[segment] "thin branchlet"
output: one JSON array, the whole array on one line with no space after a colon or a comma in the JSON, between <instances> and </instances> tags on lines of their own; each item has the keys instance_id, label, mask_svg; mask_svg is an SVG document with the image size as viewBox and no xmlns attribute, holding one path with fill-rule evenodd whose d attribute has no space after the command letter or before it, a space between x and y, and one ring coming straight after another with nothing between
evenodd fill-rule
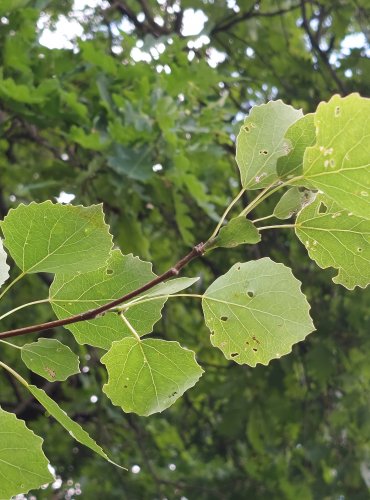
<instances>
[{"instance_id":1,"label":"thin branchlet","mask_svg":"<svg viewBox=\"0 0 370 500\"><path fill-rule=\"evenodd\" d=\"M164 282L165 280L178 275L181 270L192 260L204 254L204 243L202 242L193 247L193 249L168 270L142 286L130 292L119 298L109 302L97 308L86 311L66 318L38 324L15 329L0 333L0 339L14 337L24 335L30 333L40 332L45 330L93 319L103 314L107 311L122 304L127 301L132 299L149 290L158 284Z\"/></svg>"}]
</instances>

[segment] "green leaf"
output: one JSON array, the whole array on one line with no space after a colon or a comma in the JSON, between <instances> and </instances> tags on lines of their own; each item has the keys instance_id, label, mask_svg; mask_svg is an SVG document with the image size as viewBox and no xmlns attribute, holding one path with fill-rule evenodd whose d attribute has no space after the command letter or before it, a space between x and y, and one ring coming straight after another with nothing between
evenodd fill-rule
<instances>
[{"instance_id":1,"label":"green leaf","mask_svg":"<svg viewBox=\"0 0 370 500\"><path fill-rule=\"evenodd\" d=\"M210 241L210 245L206 245L206 249L209 250L220 247L231 248L235 247L241 244L255 244L261 241L261 236L255 225L248 219L244 216L239 216L230 220L227 225L221 228L217 237Z\"/></svg>"},{"instance_id":2,"label":"green leaf","mask_svg":"<svg viewBox=\"0 0 370 500\"><path fill-rule=\"evenodd\" d=\"M315 194L310 191L301 191L296 187L292 187L286 191L280 199L275 208L273 214L276 218L281 219L288 219L302 207L310 203L314 199Z\"/></svg>"},{"instance_id":3,"label":"green leaf","mask_svg":"<svg viewBox=\"0 0 370 500\"><path fill-rule=\"evenodd\" d=\"M304 176L310 183L323 192L341 207L361 217L370 218L370 142L369 137L370 115L370 99L364 98L357 94L352 94L343 98L337 95L333 96L329 102L322 103L318 106L315 116L315 121L317 136L317 143L312 147L307 149L304 158Z\"/></svg>"},{"instance_id":4,"label":"green leaf","mask_svg":"<svg viewBox=\"0 0 370 500\"><path fill-rule=\"evenodd\" d=\"M33 385L27 385L27 388L42 405L52 417L62 425L76 441L89 448L109 462L121 468L123 468L110 459L103 450L78 423L74 421L61 409L59 405L42 390Z\"/></svg>"},{"instance_id":5,"label":"green leaf","mask_svg":"<svg viewBox=\"0 0 370 500\"><path fill-rule=\"evenodd\" d=\"M148 180L153 174L152 165L150 161L150 155L152 148L148 146L142 147L136 149L132 148L128 148L115 143L112 154L108 158L108 166L118 174L123 177L128 177L135 180L144 181Z\"/></svg>"},{"instance_id":6,"label":"green leaf","mask_svg":"<svg viewBox=\"0 0 370 500\"><path fill-rule=\"evenodd\" d=\"M267 258L236 264L225 274L212 283L205 293L202 302L206 323L211 332L211 343L222 351L227 359L231 359L239 363L254 366L258 363L267 365L271 359L280 357L290 352L293 344L303 340L314 328L309 312L309 304L300 289L300 283L293 275L290 269Z\"/></svg>"},{"instance_id":7,"label":"green leaf","mask_svg":"<svg viewBox=\"0 0 370 500\"><path fill-rule=\"evenodd\" d=\"M341 284L350 290L357 286L364 288L370 283L370 220L358 217L345 210L324 195L318 195L314 202L301 210L297 217L295 230L298 237L306 247L310 257L322 268L333 267L340 272L332 279L336 283Z\"/></svg>"},{"instance_id":8,"label":"green leaf","mask_svg":"<svg viewBox=\"0 0 370 500\"><path fill-rule=\"evenodd\" d=\"M170 295L175 294L191 286L201 278L197 277L193 278L181 277L164 282L157 285L147 292L145 293L145 297L152 297L166 295Z\"/></svg>"},{"instance_id":9,"label":"green leaf","mask_svg":"<svg viewBox=\"0 0 370 500\"><path fill-rule=\"evenodd\" d=\"M97 131L93 131L90 133L86 133L82 127L78 127L73 125L70 130L69 135L69 139L75 142L84 148L89 150L98 151L104 151L110 144L108 138L104 138L102 134Z\"/></svg>"},{"instance_id":10,"label":"green leaf","mask_svg":"<svg viewBox=\"0 0 370 500\"><path fill-rule=\"evenodd\" d=\"M55 339L39 338L38 341L23 345L21 349L21 356L23 361L30 370L52 382L57 380L61 381L65 380L70 376L79 372L79 359L77 355L72 352L70 348L64 345Z\"/></svg>"},{"instance_id":11,"label":"green leaf","mask_svg":"<svg viewBox=\"0 0 370 500\"><path fill-rule=\"evenodd\" d=\"M154 413L163 411L170 406L187 390L196 384L203 372L202 368L196 362L194 352L180 346L178 342L167 341L155 339L147 339L140 341L131 337L114 343L109 351L100 359L106 366L109 376L109 382L103 386L103 390L115 405L120 406L127 413L133 412L144 416L148 416Z\"/></svg>"},{"instance_id":12,"label":"green leaf","mask_svg":"<svg viewBox=\"0 0 370 500\"><path fill-rule=\"evenodd\" d=\"M0 499L8 499L20 493L26 494L29 490L41 487L41 486L54 480L53 476L48 469L49 463L42 450L43 439L27 428L24 421L19 419L13 414L7 412L0 408L0 485Z\"/></svg>"},{"instance_id":13,"label":"green leaf","mask_svg":"<svg viewBox=\"0 0 370 500\"><path fill-rule=\"evenodd\" d=\"M240 171L242 186L248 189L258 189L270 185L273 181L278 179L276 168L277 159L287 154L290 149L289 143L284 138L287 129L302 116L302 111L285 104L281 100L268 102L259 106L254 106L244 123L237 138L236 155L236 160Z\"/></svg>"},{"instance_id":14,"label":"green leaf","mask_svg":"<svg viewBox=\"0 0 370 500\"><path fill-rule=\"evenodd\" d=\"M72 276L68 274L57 274L50 288L50 302L57 317L61 319L101 306L134 290L157 277L152 271L152 265L130 254L123 256L119 250L114 250L106 267L87 273ZM99 318L66 326L74 335L77 341L82 344L88 344L106 349L109 349L113 341L119 340L131 333L119 315L115 312L108 312ZM142 304L133 305L125 312L125 316L139 334L144 335L151 332L155 323L161 318L161 310L167 298L158 298L157 300L149 301Z\"/></svg>"},{"instance_id":15,"label":"green leaf","mask_svg":"<svg viewBox=\"0 0 370 500\"><path fill-rule=\"evenodd\" d=\"M101 204L88 207L54 204L50 200L39 204L33 202L28 205L21 204L15 209L11 209L1 224L1 228L5 237L4 244L20 269L25 273L34 273L42 271L54 273L58 272L69 273L84 272L101 267L106 264L112 245L112 237L105 222Z\"/></svg>"},{"instance_id":16,"label":"green leaf","mask_svg":"<svg viewBox=\"0 0 370 500\"><path fill-rule=\"evenodd\" d=\"M285 179L290 179L303 174L303 159L306 148L313 145L316 139L316 134L314 122L314 114L311 113L304 116L291 125L285 135L285 139L290 143L290 150L288 154L279 158L277 162L277 173L280 178ZM297 183L302 184L302 182L297 181Z\"/></svg>"},{"instance_id":17,"label":"green leaf","mask_svg":"<svg viewBox=\"0 0 370 500\"><path fill-rule=\"evenodd\" d=\"M2 241L0 238L0 287L2 286L9 277L9 269L10 269L7 263L6 264L7 255L3 247Z\"/></svg>"}]
</instances>

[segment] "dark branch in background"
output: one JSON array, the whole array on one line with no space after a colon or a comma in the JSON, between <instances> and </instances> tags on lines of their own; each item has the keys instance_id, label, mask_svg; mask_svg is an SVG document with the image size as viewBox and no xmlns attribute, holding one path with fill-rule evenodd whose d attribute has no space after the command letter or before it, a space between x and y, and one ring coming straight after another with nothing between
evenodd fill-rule
<instances>
[{"instance_id":1,"label":"dark branch in background","mask_svg":"<svg viewBox=\"0 0 370 500\"><path fill-rule=\"evenodd\" d=\"M313 34L310 28L309 21L307 17L305 2L304 0L301 0L300 7L301 5L302 21L302 25L309 39L312 49L321 60L327 69L329 73L336 85L338 90L343 94L347 94L347 90L343 82L339 78L335 71L329 62L328 53L321 49L318 41Z\"/></svg>"},{"instance_id":2,"label":"dark branch in background","mask_svg":"<svg viewBox=\"0 0 370 500\"><path fill-rule=\"evenodd\" d=\"M256 10L256 6L261 4L258 0L247 12L237 14L225 21L228 22L222 22L214 27L211 31L211 36L221 31L226 31L233 27L237 24L251 18L258 17L272 17L281 15L292 11L300 7L300 4L296 4L291 6L287 8L283 8L275 11L265 12L261 12L258 10Z\"/></svg>"},{"instance_id":3,"label":"dark branch in background","mask_svg":"<svg viewBox=\"0 0 370 500\"><path fill-rule=\"evenodd\" d=\"M149 290L158 284L164 282L165 280L178 275L181 269L185 267L189 262L197 257L202 256L205 250L205 243L200 243L194 247L186 256L181 259L172 267L164 273L158 276L144 285L129 293L104 305L94 309L59 320L57 320L21 328L15 329L0 333L0 339L14 337L30 333L39 332L48 329L75 323L93 319L103 314L109 310L122 304L127 301L132 299Z\"/></svg>"}]
</instances>

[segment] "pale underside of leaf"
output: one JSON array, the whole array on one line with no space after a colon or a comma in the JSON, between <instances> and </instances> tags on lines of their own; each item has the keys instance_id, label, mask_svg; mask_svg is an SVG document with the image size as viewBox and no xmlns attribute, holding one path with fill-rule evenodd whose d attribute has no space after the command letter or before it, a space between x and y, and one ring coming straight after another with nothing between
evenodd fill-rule
<instances>
[{"instance_id":1,"label":"pale underside of leaf","mask_svg":"<svg viewBox=\"0 0 370 500\"><path fill-rule=\"evenodd\" d=\"M236 264L224 275L218 278L206 291L202 302L206 323L211 332L211 343L221 349L227 359L231 359L240 364L248 364L255 367L257 363L268 365L269 361L289 353L293 344L303 340L314 328L309 312L309 305L300 288L300 283L293 275L290 269L267 258Z\"/></svg>"},{"instance_id":2,"label":"pale underside of leaf","mask_svg":"<svg viewBox=\"0 0 370 500\"><path fill-rule=\"evenodd\" d=\"M142 286L157 276L152 271L151 264L143 261L131 254L123 256L119 250L114 250L106 267L87 273L76 275L57 275L50 288L50 302L57 317L61 319L93 309L108 303ZM127 326L117 312L109 312L94 319L66 326L80 344L86 343L108 350L113 342L131 334ZM151 332L155 323L161 318L161 311L166 300L165 296L157 299L139 304L132 305L125 313L126 318L141 336Z\"/></svg>"},{"instance_id":3,"label":"pale underside of leaf","mask_svg":"<svg viewBox=\"0 0 370 500\"><path fill-rule=\"evenodd\" d=\"M112 237L107 226L104 221L104 216L101 205L95 205L88 207L54 204L50 200L39 204L33 202L28 205L20 204L16 209L11 209L1 224L1 228L5 237L4 244L19 268L25 273L47 272L56 273L60 272L67 273L86 272L104 266L108 260L112 246Z\"/></svg>"},{"instance_id":4,"label":"pale underside of leaf","mask_svg":"<svg viewBox=\"0 0 370 500\"><path fill-rule=\"evenodd\" d=\"M134 412L140 415L148 416L154 413L161 412L173 404L187 390L196 384L203 372L202 368L196 362L194 352L180 346L177 342L173 342L155 339L146 339L139 341L134 338L126 338L118 342L114 342L111 349L105 354L101 360L106 366L109 377L108 383L103 386L103 390L115 405L120 406L127 413Z\"/></svg>"},{"instance_id":5,"label":"pale underside of leaf","mask_svg":"<svg viewBox=\"0 0 370 500\"><path fill-rule=\"evenodd\" d=\"M163 296L175 294L191 286L201 279L198 277L193 278L181 277L164 282L157 285L145 293L145 297L150 297Z\"/></svg>"},{"instance_id":6,"label":"pale underside of leaf","mask_svg":"<svg viewBox=\"0 0 370 500\"><path fill-rule=\"evenodd\" d=\"M298 237L306 247L310 257L322 268L332 267L338 270L338 274L332 279L336 283L341 284L350 290L357 286L364 288L370 283L370 220L359 217L341 208L331 200L324 195L318 195L315 201L310 205L302 209L297 218L295 230Z\"/></svg>"},{"instance_id":7,"label":"pale underside of leaf","mask_svg":"<svg viewBox=\"0 0 370 500\"><path fill-rule=\"evenodd\" d=\"M303 170L304 176L312 185L323 192L341 207L361 217L370 218L370 99L364 98L355 93L343 98L337 95L333 96L329 102L320 104L315 115L315 120L317 139L315 146L308 148L305 153Z\"/></svg>"},{"instance_id":8,"label":"pale underside of leaf","mask_svg":"<svg viewBox=\"0 0 370 500\"><path fill-rule=\"evenodd\" d=\"M53 476L48 469L49 463L42 450L43 439L36 435L26 427L24 420L20 420L13 414L7 412L0 408L0 499L6 500L18 494L26 494L29 490L38 488L45 484L54 480Z\"/></svg>"}]
</instances>

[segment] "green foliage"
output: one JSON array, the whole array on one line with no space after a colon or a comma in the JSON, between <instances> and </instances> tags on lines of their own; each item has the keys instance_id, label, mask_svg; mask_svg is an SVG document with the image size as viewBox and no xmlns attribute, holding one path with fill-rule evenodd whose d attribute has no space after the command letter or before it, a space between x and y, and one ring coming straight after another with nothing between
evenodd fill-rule
<instances>
[{"instance_id":1,"label":"green foliage","mask_svg":"<svg viewBox=\"0 0 370 500\"><path fill-rule=\"evenodd\" d=\"M250 220L243 216L239 216L230 220L227 225L221 228L216 238L207 245L208 250L219 247L232 248L241 244L255 244L261 241L261 237L255 225Z\"/></svg>"},{"instance_id":2,"label":"green foliage","mask_svg":"<svg viewBox=\"0 0 370 500\"><path fill-rule=\"evenodd\" d=\"M121 407L127 413L134 412L144 416L148 416L154 413L163 411L174 403L187 390L196 384L203 372L202 368L196 362L194 352L183 348L176 342L171 342L155 339L146 339L142 341L132 338L127 338L113 344L111 349L100 360L106 365L109 377L108 382L102 389L114 404Z\"/></svg>"},{"instance_id":3,"label":"green foliage","mask_svg":"<svg viewBox=\"0 0 370 500\"><path fill-rule=\"evenodd\" d=\"M84 2L25 1L0 3L0 220L17 207L59 198L62 191L75 195L74 208L102 203L117 248L154 263L157 274L172 267L191 246L213 234L206 247L240 217L256 225L263 240L209 253L191 264L190 275L200 279L169 279L100 317L62 327L50 326L46 332L80 355L81 372L70 376L67 383L45 381L26 367L18 348L37 339L30 334L0 343L1 359L41 388L101 445L115 461L139 473L125 474L61 431L58 422L44 417L42 404L8 372L1 370L0 399L2 407L26 422L35 433L46 437L43 447L57 474L53 486L30 493L41 500L82 494L85 498L181 498L265 499L368 498L370 424L368 388L370 384L368 290L348 289L331 283L332 270L322 271L320 259L338 271L337 279L360 287L368 273L356 270L357 238L367 239L368 205L361 203L361 234L346 235L346 248L325 237L332 250L332 259L322 251L314 263L293 233L299 231L293 213L288 224L262 227L277 206L279 215L289 216L293 209L278 180L309 195L303 206L317 196L315 179L321 183L328 207L335 202L343 215L357 212L348 207L360 170L367 174L366 113L351 122L352 133L334 130L339 122L330 119L329 134L340 133L335 153L363 138L356 154L366 150L366 159L344 177L321 175L320 169L331 155L316 160L314 178L302 177L304 154L321 156L314 148L327 144L316 136L317 105L335 93L345 96L354 91L368 97L370 72L366 25L369 12L366 0L319 3L267 0L257 5L248 0L238 2L181 0L173 4L148 0L142 17L142 2L107 2L75 12ZM317 333L294 345L292 354L253 369L239 366L210 345L199 302L205 289L237 262L253 262L267 256L292 268L309 302ZM77 344L69 329L112 317L118 318L117 329L103 349L111 349L118 342L136 340L125 320L136 308L142 321L150 304L180 293L189 284L188 298L171 298L159 313L148 340L175 341L195 352L198 364L206 371L197 384L165 411L144 419L122 411L100 392L109 375L100 363L101 347ZM272 188L258 192L245 191L221 222L219 217L239 189L233 157L241 117L274 98L306 113L285 131L283 156L270 158ZM52 277L39 272L20 277L10 255L7 260L0 248L0 285L3 278L0 318L1 332L56 319L45 298ZM88 270L82 266L93 263L95 241L71 273L56 269L55 282L107 268L108 246L101 264ZM184 32L195 16L207 15L202 33L190 37ZM350 107L368 109L364 99L350 97ZM80 25L84 33L66 42L66 38ZM67 46L55 49L44 47L51 41ZM281 128L264 121L265 126L283 135ZM68 20L73 20L73 29L64 29ZM348 275L348 257L354 264ZM91 337L100 340L97 328ZM348 121L356 116L347 110ZM338 197L338 186L346 191ZM80 284L79 293L88 293Z\"/></svg>"},{"instance_id":4,"label":"green foliage","mask_svg":"<svg viewBox=\"0 0 370 500\"><path fill-rule=\"evenodd\" d=\"M333 278L333 282L341 284L347 288L352 289L356 286L366 287L370 282L370 220L356 216L327 198L325 195L318 195L312 203L302 209L297 218L295 231L297 235L305 246L311 258L322 268L332 267L339 270L338 275Z\"/></svg>"},{"instance_id":5,"label":"green foliage","mask_svg":"<svg viewBox=\"0 0 370 500\"><path fill-rule=\"evenodd\" d=\"M276 218L281 219L288 219L292 217L301 207L313 200L309 199L313 196L312 192L306 191L300 191L297 187L293 187L288 189L280 199L274 209L273 214Z\"/></svg>"},{"instance_id":6,"label":"green foliage","mask_svg":"<svg viewBox=\"0 0 370 500\"><path fill-rule=\"evenodd\" d=\"M20 491L27 492L32 489L41 487L44 484L53 480L53 476L48 469L48 461L43 452L41 447L43 440L26 427L24 421L17 419L15 415L7 412L0 408L1 443L0 448L1 473L0 494L1 498L10 498L15 495Z\"/></svg>"},{"instance_id":7,"label":"green foliage","mask_svg":"<svg viewBox=\"0 0 370 500\"><path fill-rule=\"evenodd\" d=\"M46 392L36 386L27 384L27 388L31 393L42 405L49 414L63 426L74 439L78 442L89 448L106 460L114 464L102 449L77 422L73 421L61 408L57 403L46 394Z\"/></svg>"},{"instance_id":8,"label":"green foliage","mask_svg":"<svg viewBox=\"0 0 370 500\"><path fill-rule=\"evenodd\" d=\"M290 126L302 117L302 111L294 108L285 104L281 101L276 101L254 107L249 114L240 130L237 140L237 148L236 159L240 170L242 187L253 189L265 187L277 180L276 164L279 158L288 154L291 145L284 139L285 134Z\"/></svg>"},{"instance_id":9,"label":"green foliage","mask_svg":"<svg viewBox=\"0 0 370 500\"><path fill-rule=\"evenodd\" d=\"M105 304L126 294L145 284L155 278L151 264L131 255L122 255L119 250L114 250L106 266L92 272L73 275L65 274L60 274L56 276L50 288L50 302L58 318L62 319ZM87 322L76 323L68 326L78 342L82 344L86 343L106 349L110 348L113 341L119 340L124 336L130 335L130 331L117 313L109 312ZM126 315L128 320L141 336L151 332L155 323L161 318L161 311L166 299L159 296L156 300L142 304L132 305Z\"/></svg>"},{"instance_id":10,"label":"green foliage","mask_svg":"<svg viewBox=\"0 0 370 500\"><path fill-rule=\"evenodd\" d=\"M290 352L293 344L302 340L315 329L309 314L309 306L300 288L300 282L294 278L290 270L281 264L278 264L267 258L258 260L242 264L237 262L225 275L218 278L205 292L202 303L207 325L211 332L211 341L213 345L221 349L227 359L231 359L240 364L247 364L255 367L257 363L268 364L273 358L278 358Z\"/></svg>"},{"instance_id":11,"label":"green foliage","mask_svg":"<svg viewBox=\"0 0 370 500\"><path fill-rule=\"evenodd\" d=\"M1 224L1 228L5 237L4 244L12 257L23 273L34 273L42 271L54 273L59 272L77 273L89 271L100 267L107 263L107 257L112 246L112 238L108 231L108 226L104 223L102 206L83 207L63 206L47 201L41 204L32 203L27 206L22 205L10 211ZM90 252L93 247L95 252Z\"/></svg>"},{"instance_id":12,"label":"green foliage","mask_svg":"<svg viewBox=\"0 0 370 500\"><path fill-rule=\"evenodd\" d=\"M368 133L370 110L370 99L363 98L357 94L353 94L344 98L335 95L328 103L322 103L315 114L315 121L317 140L315 146L308 148L305 154L303 167L304 177L341 207L361 217L370 218L370 167L369 163L370 145L368 138Z\"/></svg>"},{"instance_id":13,"label":"green foliage","mask_svg":"<svg viewBox=\"0 0 370 500\"><path fill-rule=\"evenodd\" d=\"M39 338L37 342L24 344L21 349L21 357L26 366L32 371L52 382L59 380L60 381L66 380L70 376L79 373L79 358L71 350L71 349L55 339Z\"/></svg>"}]
</instances>

